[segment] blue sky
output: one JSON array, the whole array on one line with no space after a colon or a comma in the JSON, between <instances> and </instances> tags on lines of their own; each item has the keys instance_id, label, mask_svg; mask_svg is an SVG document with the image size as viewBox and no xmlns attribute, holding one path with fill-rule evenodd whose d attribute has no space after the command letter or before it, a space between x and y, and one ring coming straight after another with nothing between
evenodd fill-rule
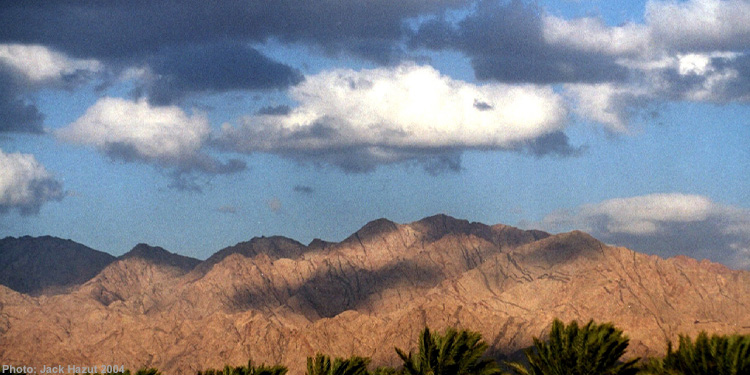
<instances>
[{"instance_id":1,"label":"blue sky","mask_svg":"<svg viewBox=\"0 0 750 375\"><path fill-rule=\"evenodd\" d=\"M0 11L0 119L0 236L51 235L70 239L119 256L141 241L201 259L224 247L262 235L284 235L306 243L315 238L338 242L371 220L383 217L403 223L440 213L489 224L501 223L558 232L581 228L604 241L663 256L682 254L721 262L735 268L750 268L750 87L750 2L744 0L632 1L537 1L402 0L333 2L281 1L212 2L159 0L146 2L3 2Z\"/></svg>"}]
</instances>

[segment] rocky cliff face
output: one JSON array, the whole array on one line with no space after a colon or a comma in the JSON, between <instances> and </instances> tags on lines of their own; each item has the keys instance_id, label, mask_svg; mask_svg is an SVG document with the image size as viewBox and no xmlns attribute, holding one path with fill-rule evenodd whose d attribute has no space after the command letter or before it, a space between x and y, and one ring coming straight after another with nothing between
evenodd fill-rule
<instances>
[{"instance_id":1,"label":"rocky cliff face","mask_svg":"<svg viewBox=\"0 0 750 375\"><path fill-rule=\"evenodd\" d=\"M479 330L499 358L531 345L531 337L543 335L553 319L612 321L632 338L629 356L657 355L664 351L666 339L676 339L678 333L695 334L702 329L714 332L750 332L750 272L734 271L719 265L686 258L663 259L605 245L581 231L556 235L499 225L489 226L440 215L403 225L382 219L370 223L339 244L317 240L306 246L282 237L259 238L225 249L190 270L139 256L118 260L86 283L67 294L35 298L0 287L0 359L4 363L29 364L111 363L129 367L156 366L168 374L187 374L203 368L245 363L250 357L256 362L285 363L294 375L304 373L305 357L319 351L338 356L360 355L372 357L374 365L398 364L393 347L413 348L419 331L426 325L437 330L450 326Z\"/></svg>"}]
</instances>

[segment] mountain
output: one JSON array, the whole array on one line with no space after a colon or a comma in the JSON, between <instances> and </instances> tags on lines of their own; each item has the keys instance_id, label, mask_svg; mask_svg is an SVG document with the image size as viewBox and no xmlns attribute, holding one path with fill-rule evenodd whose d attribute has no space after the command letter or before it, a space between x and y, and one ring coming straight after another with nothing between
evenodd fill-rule
<instances>
[{"instance_id":1,"label":"mountain","mask_svg":"<svg viewBox=\"0 0 750 375\"><path fill-rule=\"evenodd\" d=\"M292 375L304 373L305 357L320 352L336 356L362 355L373 358L373 365L398 364L393 347L414 348L419 331L426 325L438 331L450 325L479 331L491 346L492 355L501 358L517 352L548 330L553 319L612 321L632 338L628 356L647 356L663 354L667 339L676 340L678 334L694 335L701 330L718 333L750 333L750 272L731 270L718 264L681 257L665 259L603 244L586 233L576 231L553 235L538 231L527 231L503 225L487 225L439 215L402 225L385 219L373 221L339 243L315 240L307 246L283 237L256 238L225 249L190 270L136 256L119 258L90 280L64 295L33 297L0 287L0 362L33 365L61 363L116 363L129 367L156 366L166 374L194 373L199 369L245 363L250 358L259 363L286 363ZM144 248L134 253L165 254Z\"/></svg>"},{"instance_id":2,"label":"mountain","mask_svg":"<svg viewBox=\"0 0 750 375\"><path fill-rule=\"evenodd\" d=\"M184 271L187 272L191 270L201 263L200 260L170 252L160 247L155 247L142 243L137 245L127 253L119 257L120 260L134 258L138 258L158 265L162 265L170 267L175 267Z\"/></svg>"},{"instance_id":3,"label":"mountain","mask_svg":"<svg viewBox=\"0 0 750 375\"><path fill-rule=\"evenodd\" d=\"M144 244L139 244L106 267L98 274L80 287L75 293L83 293L108 306L114 302L121 301L123 302L153 293L157 294L165 287L176 278L184 275L195 268L201 261L196 259L172 253L160 247L154 247ZM153 308L158 304L157 299L151 298L143 309Z\"/></svg>"},{"instance_id":4,"label":"mountain","mask_svg":"<svg viewBox=\"0 0 750 375\"><path fill-rule=\"evenodd\" d=\"M0 240L0 284L22 293L33 294L61 292L69 287L80 284L90 279L115 260L114 256L87 247L81 244L71 241L49 236L35 237L24 236L19 238L9 237Z\"/></svg>"}]
</instances>

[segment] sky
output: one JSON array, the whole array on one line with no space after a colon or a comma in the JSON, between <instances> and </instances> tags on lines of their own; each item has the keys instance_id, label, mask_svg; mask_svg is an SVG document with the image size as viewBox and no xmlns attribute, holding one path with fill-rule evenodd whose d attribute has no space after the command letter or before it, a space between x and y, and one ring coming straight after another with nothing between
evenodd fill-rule
<instances>
[{"instance_id":1,"label":"sky","mask_svg":"<svg viewBox=\"0 0 750 375\"><path fill-rule=\"evenodd\" d=\"M403 224L439 213L488 224L500 223L558 233L579 228L606 242L665 257L681 254L722 263L739 270L750 267L750 0L629 1L599 0L520 1L478 0L278 1L119 0L26 2L10 0L0 6L0 135L0 236L53 235L119 256L140 242L203 259L220 249L257 236L283 235L307 244L314 238L338 242L371 220L383 217Z\"/></svg>"}]
</instances>

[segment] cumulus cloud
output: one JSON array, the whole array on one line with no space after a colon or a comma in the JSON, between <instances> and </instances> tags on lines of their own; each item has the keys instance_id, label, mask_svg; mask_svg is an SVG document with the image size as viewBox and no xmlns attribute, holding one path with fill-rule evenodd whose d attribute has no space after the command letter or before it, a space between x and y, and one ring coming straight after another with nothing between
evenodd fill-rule
<instances>
[{"instance_id":1,"label":"cumulus cloud","mask_svg":"<svg viewBox=\"0 0 750 375\"><path fill-rule=\"evenodd\" d=\"M747 64L750 45L750 3L743 0L690 0L685 2L665 1L649 1L646 7L645 23L627 23L615 26L607 25L601 18L589 17L569 19L547 14L543 8L518 1L505 2L481 1L458 20L437 16L419 24L409 43L412 47L463 52L470 60L478 79L506 82L563 83L575 113L586 120L600 123L613 132L626 132L639 114L647 113L665 101L693 101L714 103L743 102L750 100L750 93Z\"/></svg>"},{"instance_id":2,"label":"cumulus cloud","mask_svg":"<svg viewBox=\"0 0 750 375\"><path fill-rule=\"evenodd\" d=\"M448 49L461 51L469 57L477 78L485 80L544 84L574 82L601 82L622 81L627 78L627 69L617 62L617 56L594 46L615 42L622 44L628 39L627 32L612 32L599 27L598 34L609 34L608 38L603 36L584 41L568 39L581 29L592 30L594 22L563 25L552 18L544 16L542 8L519 1L506 2L480 1L466 17L457 22L452 22L443 18L437 18L424 22L410 39L410 46L439 50ZM634 42L622 48L634 48L638 43Z\"/></svg>"},{"instance_id":3,"label":"cumulus cloud","mask_svg":"<svg viewBox=\"0 0 750 375\"><path fill-rule=\"evenodd\" d=\"M569 20L549 15L542 15L542 34L545 42L549 44L580 51L618 56L631 56L640 55L649 50L650 46L650 37L648 28L644 25L630 23L614 27L608 26L599 18L588 17Z\"/></svg>"},{"instance_id":4,"label":"cumulus cloud","mask_svg":"<svg viewBox=\"0 0 750 375\"><path fill-rule=\"evenodd\" d=\"M741 50L750 49L750 3L744 0L691 0L686 2L664 1L649 1L646 6L646 21L650 28L653 40L668 49L679 51L703 52Z\"/></svg>"},{"instance_id":5,"label":"cumulus cloud","mask_svg":"<svg viewBox=\"0 0 750 375\"><path fill-rule=\"evenodd\" d=\"M101 70L102 66L98 61L73 59L41 45L0 44L0 132L11 132L42 133L44 116L33 102L28 99L28 94L43 87L67 88L73 87L90 78L91 75Z\"/></svg>"},{"instance_id":6,"label":"cumulus cloud","mask_svg":"<svg viewBox=\"0 0 750 375\"><path fill-rule=\"evenodd\" d=\"M378 165L413 160L434 168L458 168L460 152L467 149L494 150L511 150L524 148L529 142L562 132L567 120L567 111L563 99L550 88L527 85L490 84L478 85L452 79L427 66L405 64L400 66L357 71L345 69L334 70L307 77L302 83L290 89L290 96L300 104L288 111L265 115L261 114L245 117L238 126L224 125L219 142L226 148L245 153L266 152L332 164L350 171L368 171ZM567 138L558 136L538 144L563 153L568 149Z\"/></svg>"},{"instance_id":7,"label":"cumulus cloud","mask_svg":"<svg viewBox=\"0 0 750 375\"><path fill-rule=\"evenodd\" d=\"M557 231L575 228L587 231L604 241L628 247L636 250L666 257L682 254L700 259L704 258L723 263L734 268L750 268L750 210L719 204L704 196L673 193L611 199L599 203L583 205L572 211L560 211L547 215L537 226L547 230Z\"/></svg>"},{"instance_id":8,"label":"cumulus cloud","mask_svg":"<svg viewBox=\"0 0 750 375\"><path fill-rule=\"evenodd\" d=\"M189 183L191 179L185 175L194 172L213 174L224 174L237 172L245 169L245 163L238 160L231 160L225 163L205 153L202 149L210 134L210 125L205 115L197 113L190 116L177 106L152 106L143 99L132 101L120 98L104 97L87 110L85 114L68 126L58 130L55 134L62 140L73 143L93 146L113 159L129 162L142 162L172 169L175 180L173 187L190 189L194 186Z\"/></svg>"},{"instance_id":9,"label":"cumulus cloud","mask_svg":"<svg viewBox=\"0 0 750 375\"><path fill-rule=\"evenodd\" d=\"M99 61L92 59L74 59L41 45L27 45L15 44L0 44L0 63L8 67L30 82L35 83L56 82L68 80L75 76L84 72L99 72L103 67Z\"/></svg>"},{"instance_id":10,"label":"cumulus cloud","mask_svg":"<svg viewBox=\"0 0 750 375\"><path fill-rule=\"evenodd\" d=\"M735 102L750 103L750 55L730 52L715 52L713 53L694 53L663 57L657 61L650 61L631 68L639 78L620 83L572 84L565 85L565 94L573 103L573 112L587 120L603 124L607 129L619 133L627 132L633 123L633 119L646 110L668 101L688 101L721 104Z\"/></svg>"},{"instance_id":11,"label":"cumulus cloud","mask_svg":"<svg viewBox=\"0 0 750 375\"><path fill-rule=\"evenodd\" d=\"M61 183L54 178L31 154L13 153L6 153L0 150L0 213L6 213L13 209L18 210L22 215L37 214L44 203L51 201L60 201L65 195Z\"/></svg>"}]
</instances>

